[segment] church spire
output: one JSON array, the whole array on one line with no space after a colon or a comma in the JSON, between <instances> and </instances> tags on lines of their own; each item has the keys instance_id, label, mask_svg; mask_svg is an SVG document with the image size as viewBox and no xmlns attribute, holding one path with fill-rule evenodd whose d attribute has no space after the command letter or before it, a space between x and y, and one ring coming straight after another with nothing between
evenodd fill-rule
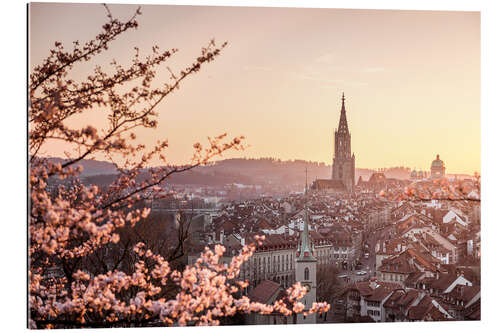
<instances>
[{"instance_id":1,"label":"church spire","mask_svg":"<svg viewBox=\"0 0 500 333\"><path fill-rule=\"evenodd\" d=\"M310 261L316 261L313 255L313 251L314 249L311 244L309 237L309 229L308 224L309 220L308 209L308 196L307 189L308 185L307 180L307 167L306 169L306 181L304 195L305 199L304 210L304 226L303 230L301 234L300 242L300 246L297 255L297 260Z\"/></svg>"},{"instance_id":2,"label":"church spire","mask_svg":"<svg viewBox=\"0 0 500 333\"><path fill-rule=\"evenodd\" d=\"M346 115L345 102L345 96L343 92L342 97L342 104L340 117L338 129L338 132L343 133L347 133L349 132L348 127Z\"/></svg>"}]
</instances>

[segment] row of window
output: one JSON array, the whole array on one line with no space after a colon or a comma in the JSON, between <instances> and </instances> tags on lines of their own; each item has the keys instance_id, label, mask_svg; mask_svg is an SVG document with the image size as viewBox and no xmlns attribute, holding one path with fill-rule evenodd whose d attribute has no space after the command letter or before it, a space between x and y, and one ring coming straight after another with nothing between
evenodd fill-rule
<instances>
[{"instance_id":1,"label":"row of window","mask_svg":"<svg viewBox=\"0 0 500 333\"><path fill-rule=\"evenodd\" d=\"M295 278L291 275L283 275L285 276L281 276L273 277L271 280L277 283L286 288L290 286L295 282ZM261 283L261 282L266 279L259 278L259 279L254 280L251 284L254 288Z\"/></svg>"},{"instance_id":2,"label":"row of window","mask_svg":"<svg viewBox=\"0 0 500 333\"><path fill-rule=\"evenodd\" d=\"M383 273L382 275L382 279L386 281L396 281L394 282L402 281L400 282L405 281L405 275L399 274L392 274L388 273L388 274Z\"/></svg>"},{"instance_id":3,"label":"row of window","mask_svg":"<svg viewBox=\"0 0 500 333\"><path fill-rule=\"evenodd\" d=\"M271 261L271 257L255 257L250 259L250 261L243 263L241 271L240 276L247 277L251 270L253 270L255 276L268 273L278 273L293 270L294 262L290 253L286 255L277 255L273 256Z\"/></svg>"},{"instance_id":4,"label":"row of window","mask_svg":"<svg viewBox=\"0 0 500 333\"><path fill-rule=\"evenodd\" d=\"M380 306L380 302L378 301L367 301L367 306L375 307L379 307Z\"/></svg>"}]
</instances>

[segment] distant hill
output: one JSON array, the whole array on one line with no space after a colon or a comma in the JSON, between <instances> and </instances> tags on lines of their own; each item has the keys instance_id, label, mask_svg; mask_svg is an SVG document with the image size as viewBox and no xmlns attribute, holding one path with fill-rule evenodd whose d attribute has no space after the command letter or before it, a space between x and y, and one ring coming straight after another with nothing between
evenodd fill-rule
<instances>
[{"instance_id":1,"label":"distant hill","mask_svg":"<svg viewBox=\"0 0 500 333\"><path fill-rule=\"evenodd\" d=\"M208 174L195 170L190 170L185 172L174 174L168 178L168 183L176 185L194 185L217 186L234 183L253 184L253 179L244 175L219 172L215 172ZM99 175L89 175L81 177L83 183L87 185L92 184L96 184L100 186L109 186L116 178L118 174L101 174ZM145 171L138 176L139 181L145 180L149 173Z\"/></svg>"},{"instance_id":2,"label":"distant hill","mask_svg":"<svg viewBox=\"0 0 500 333\"><path fill-rule=\"evenodd\" d=\"M228 159L211 163L187 172L173 175L168 181L173 184L223 185L232 183L253 184L257 185L268 184L302 184L305 180L305 170L307 166L309 182L319 179L327 179L331 177L331 166L323 163L301 160L295 160L283 161L279 159L269 158L250 159L240 158L236 159ZM91 183L103 185L110 184L116 176L117 170L113 164L105 161L83 160L76 164L83 166L82 179L85 183ZM410 168L402 167L379 169L385 174L387 178L408 179L411 172ZM355 182L360 176L367 181L371 175L378 170L364 168L356 168ZM65 159L55 158L50 159L55 162L64 163Z\"/></svg>"},{"instance_id":3,"label":"distant hill","mask_svg":"<svg viewBox=\"0 0 500 333\"><path fill-rule=\"evenodd\" d=\"M83 166L82 176L100 175L107 174L112 174L117 173L117 169L112 163L104 161L88 160L83 160L74 164ZM60 158L49 158L49 160L55 163L59 163L63 164L68 160Z\"/></svg>"},{"instance_id":4,"label":"distant hill","mask_svg":"<svg viewBox=\"0 0 500 333\"><path fill-rule=\"evenodd\" d=\"M305 182L305 171L307 167L308 173L309 181L319 178L329 178L331 171L331 167L322 163L300 160L286 161L282 161L278 159L268 158L262 158L258 159L228 159L215 162L210 165L199 168L202 173L211 174L215 172L231 173L252 178L254 184L273 183L285 182L288 183L301 184Z\"/></svg>"},{"instance_id":5,"label":"distant hill","mask_svg":"<svg viewBox=\"0 0 500 333\"><path fill-rule=\"evenodd\" d=\"M256 182L277 181L285 181L295 183L303 183L305 179L305 169L307 168L310 182L316 179L327 179L331 177L331 165L327 165L322 163L300 160L281 161L281 159L265 158L259 159L228 159L216 162L202 168L202 172L212 171L214 170L227 172L240 173L252 177ZM411 171L410 168L402 167L393 167L391 168L380 169L380 172L384 172L387 178L408 179ZM356 168L355 173L355 182L361 176L364 180L368 180L373 173L378 170L363 168Z\"/></svg>"}]
</instances>

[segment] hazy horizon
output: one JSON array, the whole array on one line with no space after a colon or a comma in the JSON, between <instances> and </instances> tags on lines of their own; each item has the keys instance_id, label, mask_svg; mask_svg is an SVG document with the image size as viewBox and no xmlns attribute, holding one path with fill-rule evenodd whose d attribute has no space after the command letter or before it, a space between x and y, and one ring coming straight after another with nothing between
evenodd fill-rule
<instances>
[{"instance_id":1,"label":"hazy horizon","mask_svg":"<svg viewBox=\"0 0 500 333\"><path fill-rule=\"evenodd\" d=\"M138 30L126 33L110 45L109 51L97 57L98 63L107 64L115 57L119 63L128 64L137 45L145 57L156 43L162 49L179 48L180 52L167 64L178 72L199 55L201 47L214 37L219 44L226 40L230 43L218 58L182 84L181 88L159 105L159 127L155 130L138 130L139 141L151 145L158 139L169 138L169 160L175 164L186 163L191 156L193 143L224 132L231 136L244 135L249 146L244 152L229 152L221 158L257 158L273 156L282 160L298 160L316 161L331 165L333 153L333 132L338 125L342 92L346 95L347 116L357 168L377 169L398 166L428 170L437 153L445 163L447 174L472 174L480 168L480 12L326 9L143 5ZM56 39L69 48L73 40L85 41L95 37L106 20L106 12L100 4L78 4L32 3L30 7L30 68L45 58ZM126 18L133 14L136 5L109 5L115 17ZM51 142L42 153L62 157L66 146ZM102 117L94 113L90 118L74 120L78 124L102 123ZM77 79L93 68L87 63L72 71ZM166 80L166 74L159 70L158 81Z\"/></svg>"},{"instance_id":2,"label":"hazy horizon","mask_svg":"<svg viewBox=\"0 0 500 333\"><path fill-rule=\"evenodd\" d=\"M304 162L306 163L317 164L321 167L327 168L331 168L333 164L328 164L324 162L311 160L291 159L284 160L268 156L267 157L242 157L222 158L215 160L211 161L207 166L211 166L211 163L222 162L237 159L258 160L273 159L278 160L283 163ZM394 166L382 167L378 167L368 168L356 166L356 170L367 170L376 172L381 171L383 172L393 170L393 171L398 168L402 168L419 171L430 172L430 164L428 168L417 169L406 165L392 165ZM447 171L446 175L461 175L476 176L472 173L448 173ZM99 162L112 163L108 160L102 159L94 159L92 161ZM60 158L64 159L64 157L54 156L44 156L47 158ZM82 161L89 161L89 159L85 159Z\"/></svg>"}]
</instances>

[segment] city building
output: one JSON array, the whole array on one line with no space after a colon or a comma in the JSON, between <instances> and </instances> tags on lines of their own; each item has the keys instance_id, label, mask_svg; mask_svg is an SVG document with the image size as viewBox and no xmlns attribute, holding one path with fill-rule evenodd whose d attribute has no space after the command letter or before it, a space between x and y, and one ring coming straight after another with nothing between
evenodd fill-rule
<instances>
[{"instance_id":1,"label":"city building","mask_svg":"<svg viewBox=\"0 0 500 333\"><path fill-rule=\"evenodd\" d=\"M440 158L439 153L431 164L430 173L432 174L430 175L431 179L435 179L444 178L445 176L445 168L444 163Z\"/></svg>"},{"instance_id":2,"label":"city building","mask_svg":"<svg viewBox=\"0 0 500 333\"><path fill-rule=\"evenodd\" d=\"M348 191L352 192L355 184L355 155L351 153L351 135L348 128L345 105L345 98L343 93L342 98L342 106L338 129L335 132L335 154L333 159L332 174L332 180L341 180Z\"/></svg>"},{"instance_id":3,"label":"city building","mask_svg":"<svg viewBox=\"0 0 500 333\"><path fill-rule=\"evenodd\" d=\"M334 153L332 169L332 175L331 179L319 179L314 182L311 189L320 190L328 192L353 192L355 185L355 155L351 153L351 135L348 128L345 105L345 98L343 93L342 98L342 104L340 118L338 127L334 134Z\"/></svg>"}]
</instances>

